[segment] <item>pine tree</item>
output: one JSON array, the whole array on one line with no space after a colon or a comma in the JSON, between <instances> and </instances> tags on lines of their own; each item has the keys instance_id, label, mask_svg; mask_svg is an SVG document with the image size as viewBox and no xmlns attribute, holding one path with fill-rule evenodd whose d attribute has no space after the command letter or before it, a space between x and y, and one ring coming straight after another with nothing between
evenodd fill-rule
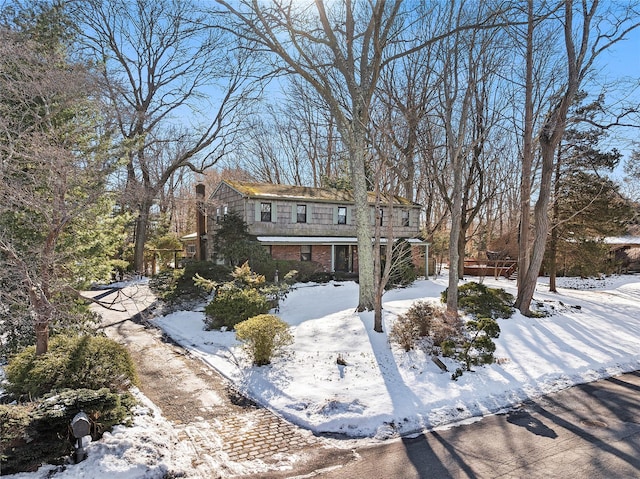
<instances>
[{"instance_id":1,"label":"pine tree","mask_svg":"<svg viewBox=\"0 0 640 479\"><path fill-rule=\"evenodd\" d=\"M107 259L116 251L118 220L111 218L112 204L105 198L106 176L114 163L108 136L102 133L106 122L99 104L93 99L98 97L90 70L84 65L71 61L66 48L66 15L61 5L40 3L33 9L16 12L3 10L4 24L0 25L0 183L0 256L3 266L0 270L0 305L0 337L12 343L3 345L3 349L34 341L33 332L28 339L24 337L27 323L35 327L36 350L39 355L47 351L50 329L77 329L86 326L87 314L77 307L77 288L108 273Z\"/></svg>"},{"instance_id":2,"label":"pine tree","mask_svg":"<svg viewBox=\"0 0 640 479\"><path fill-rule=\"evenodd\" d=\"M602 108L603 100L602 96L586 106L582 104L587 93L581 92L572 110L573 126L567 129L557 148L554 183L554 196L552 206L552 228L547 249L546 261L549 270L551 291L555 291L555 280L558 269L558 257L561 253L565 260L562 273L592 275L601 272L607 257L606 250L600 240L604 237L622 233L629 218L632 210L619 193L619 186L606 176L615 169L621 158L620 152L615 149L607 151L600 148L607 135L606 131L595 127L585 128L589 123L585 120L592 119ZM567 272L568 264L573 268Z\"/></svg>"}]
</instances>

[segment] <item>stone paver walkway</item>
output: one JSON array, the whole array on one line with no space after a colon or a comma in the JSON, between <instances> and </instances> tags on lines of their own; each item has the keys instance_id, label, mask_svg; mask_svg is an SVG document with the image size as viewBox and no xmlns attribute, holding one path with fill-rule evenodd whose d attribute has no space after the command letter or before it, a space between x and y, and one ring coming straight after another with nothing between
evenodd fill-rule
<instances>
[{"instance_id":1,"label":"stone paver walkway","mask_svg":"<svg viewBox=\"0 0 640 479\"><path fill-rule=\"evenodd\" d=\"M146 309L156 300L144 284L110 292L90 292L86 294L112 305L110 310L94 306L103 318L103 328L107 335L126 345L130 351L138 371L141 391L161 410L164 417L173 423L178 439L189 443L194 458L193 465L203 478L250 476L276 478L308 474L329 464L347 463L352 457L352 451L334 448L324 439L291 424L267 409L260 407L238 394L225 379L209 367L166 338L162 332L146 321ZM218 470L222 461L225 471Z\"/></svg>"}]
</instances>

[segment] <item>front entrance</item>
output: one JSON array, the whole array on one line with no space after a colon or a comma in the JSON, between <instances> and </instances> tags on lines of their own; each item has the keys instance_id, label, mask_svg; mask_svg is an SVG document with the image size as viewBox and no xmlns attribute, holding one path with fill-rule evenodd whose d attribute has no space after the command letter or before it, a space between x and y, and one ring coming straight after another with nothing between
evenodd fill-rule
<instances>
[{"instance_id":1,"label":"front entrance","mask_svg":"<svg viewBox=\"0 0 640 479\"><path fill-rule=\"evenodd\" d=\"M334 270L337 272L353 272L353 251L351 246L347 245L334 245Z\"/></svg>"}]
</instances>

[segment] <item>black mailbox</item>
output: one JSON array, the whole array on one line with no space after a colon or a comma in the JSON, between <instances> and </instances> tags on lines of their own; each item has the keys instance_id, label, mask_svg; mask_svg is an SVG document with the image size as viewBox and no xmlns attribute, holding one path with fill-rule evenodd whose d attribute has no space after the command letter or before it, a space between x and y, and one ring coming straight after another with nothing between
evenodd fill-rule
<instances>
[{"instance_id":1,"label":"black mailbox","mask_svg":"<svg viewBox=\"0 0 640 479\"><path fill-rule=\"evenodd\" d=\"M79 439L85 436L90 435L91 429L91 423L87 414L81 411L75 415L71 422L71 427L75 438Z\"/></svg>"}]
</instances>

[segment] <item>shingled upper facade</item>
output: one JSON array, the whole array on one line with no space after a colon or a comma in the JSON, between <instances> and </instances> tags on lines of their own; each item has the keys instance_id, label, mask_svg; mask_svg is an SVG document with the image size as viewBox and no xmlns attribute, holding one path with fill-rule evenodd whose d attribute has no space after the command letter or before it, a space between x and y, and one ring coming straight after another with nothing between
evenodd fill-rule
<instances>
[{"instance_id":1,"label":"shingled upper facade","mask_svg":"<svg viewBox=\"0 0 640 479\"><path fill-rule=\"evenodd\" d=\"M326 272L358 272L358 263L356 229L353 198L351 192L344 190L258 183L251 183L225 180L218 185L206 202L206 240L202 246L206 251L206 258L211 259L216 255L211 249L217 224L224 215L234 213L240 216L248 226L248 230L267 248L274 259L308 261L316 262ZM375 231L375 221L381 221L383 236L390 218L393 223L393 238L417 238L419 231L420 205L398 196L392 197L393 212L389 207L389 198L383 198L378 217L375 210L375 195L371 192L369 197L372 239ZM425 243L415 239L409 241L415 244L414 260L419 266L424 249L417 246Z\"/></svg>"}]
</instances>

